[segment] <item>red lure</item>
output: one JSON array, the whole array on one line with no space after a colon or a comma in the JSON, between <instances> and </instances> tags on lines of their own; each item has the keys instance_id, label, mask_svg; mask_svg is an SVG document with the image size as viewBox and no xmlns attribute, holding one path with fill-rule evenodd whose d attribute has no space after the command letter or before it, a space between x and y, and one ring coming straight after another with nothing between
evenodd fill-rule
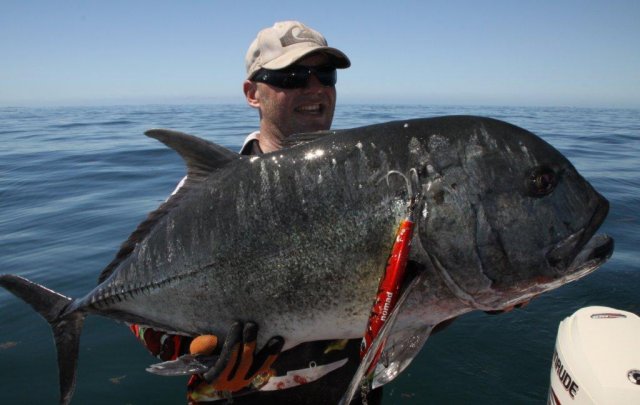
<instances>
[{"instance_id":1,"label":"red lure","mask_svg":"<svg viewBox=\"0 0 640 405\"><path fill-rule=\"evenodd\" d=\"M396 233L396 237L388 260L384 275L381 279L375 301L374 302L360 350L360 355L362 359L367 352L373 341L379 333L392 311L397 301L400 287L404 278L406 266L411 245L413 227L414 223L409 216L401 222ZM367 373L368 375L378 362L383 346L381 345Z\"/></svg>"}]
</instances>

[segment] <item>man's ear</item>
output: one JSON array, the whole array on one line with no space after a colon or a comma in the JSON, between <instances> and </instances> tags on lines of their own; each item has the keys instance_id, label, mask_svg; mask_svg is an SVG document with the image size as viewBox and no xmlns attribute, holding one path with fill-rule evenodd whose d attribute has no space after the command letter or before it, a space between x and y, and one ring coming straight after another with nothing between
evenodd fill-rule
<instances>
[{"instance_id":1,"label":"man's ear","mask_svg":"<svg viewBox=\"0 0 640 405\"><path fill-rule=\"evenodd\" d=\"M245 80L243 84L243 91L245 95L248 105L254 108L259 108L260 104L257 97L258 87L257 83L249 80Z\"/></svg>"}]
</instances>

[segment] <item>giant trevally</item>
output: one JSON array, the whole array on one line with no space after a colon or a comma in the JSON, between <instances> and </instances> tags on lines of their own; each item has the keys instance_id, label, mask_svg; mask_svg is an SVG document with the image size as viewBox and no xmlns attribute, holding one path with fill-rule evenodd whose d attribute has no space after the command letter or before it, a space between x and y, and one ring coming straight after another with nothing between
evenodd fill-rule
<instances>
[{"instance_id":1,"label":"giant trevally","mask_svg":"<svg viewBox=\"0 0 640 405\"><path fill-rule=\"evenodd\" d=\"M52 326L57 347L62 403L70 402L75 384L79 339L84 318L91 313L185 335L223 334L234 320L254 321L260 325L260 341L277 334L285 338L285 350L305 341L361 337L399 222L406 216L407 200L417 196L416 221L409 265L420 273L422 281L406 296L386 353L394 368L378 381L384 383L406 364L433 325L474 309L489 311L506 309L595 270L614 251L612 238L594 235L608 213L608 204L557 150L530 132L497 120L466 115L385 123L361 128L291 136L288 148L261 156L245 157L201 139L174 131L152 130L145 133L177 151L187 163L187 179L183 187L139 225L100 276L98 286L82 298L71 299L16 275L0 275L0 284L32 305Z\"/></svg>"}]
</instances>

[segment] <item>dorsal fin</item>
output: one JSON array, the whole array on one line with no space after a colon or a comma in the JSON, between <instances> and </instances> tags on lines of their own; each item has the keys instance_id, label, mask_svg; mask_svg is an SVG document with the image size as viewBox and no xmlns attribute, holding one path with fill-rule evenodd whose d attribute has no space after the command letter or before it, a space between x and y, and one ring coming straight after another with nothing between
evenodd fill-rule
<instances>
[{"instance_id":1,"label":"dorsal fin","mask_svg":"<svg viewBox=\"0 0 640 405\"><path fill-rule=\"evenodd\" d=\"M117 269L119 264L131 254L138 242L144 239L158 222L173 208L177 206L185 194L190 190L200 186L210 173L236 159L241 159L239 155L223 147L203 139L176 131L161 129L153 129L145 132L145 135L158 140L177 152L184 160L187 166L187 177L182 187L155 210L151 212L145 220L141 222L129 237L121 246L115 257L102 272L99 278L99 283L103 282Z\"/></svg>"},{"instance_id":2,"label":"dorsal fin","mask_svg":"<svg viewBox=\"0 0 640 405\"><path fill-rule=\"evenodd\" d=\"M177 131L162 129L152 129L145 132L145 135L158 140L177 152L184 160L187 166L187 175L192 180L203 177L215 170L238 158L238 154L228 149L216 144L200 138Z\"/></svg>"},{"instance_id":3,"label":"dorsal fin","mask_svg":"<svg viewBox=\"0 0 640 405\"><path fill-rule=\"evenodd\" d=\"M317 140L326 136L335 134L339 131L333 130L327 130L325 131L319 131L315 132L294 134L289 136L284 140L282 144L283 148L287 148L296 146Z\"/></svg>"}]
</instances>

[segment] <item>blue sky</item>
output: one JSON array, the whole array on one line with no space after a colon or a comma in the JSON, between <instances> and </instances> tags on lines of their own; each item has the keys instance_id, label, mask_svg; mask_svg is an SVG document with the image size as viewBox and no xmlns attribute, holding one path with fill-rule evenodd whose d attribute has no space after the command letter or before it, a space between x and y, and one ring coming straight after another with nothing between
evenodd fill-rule
<instances>
[{"instance_id":1,"label":"blue sky","mask_svg":"<svg viewBox=\"0 0 640 405\"><path fill-rule=\"evenodd\" d=\"M0 106L194 102L243 102L244 56L247 48L259 30L280 20L297 19L325 34L330 44L349 54L353 67L339 74L338 88L339 102L410 103L468 105L519 105L640 108L640 0L576 1L454 1L290 1L208 0L190 1L50 1L0 0Z\"/></svg>"}]
</instances>

